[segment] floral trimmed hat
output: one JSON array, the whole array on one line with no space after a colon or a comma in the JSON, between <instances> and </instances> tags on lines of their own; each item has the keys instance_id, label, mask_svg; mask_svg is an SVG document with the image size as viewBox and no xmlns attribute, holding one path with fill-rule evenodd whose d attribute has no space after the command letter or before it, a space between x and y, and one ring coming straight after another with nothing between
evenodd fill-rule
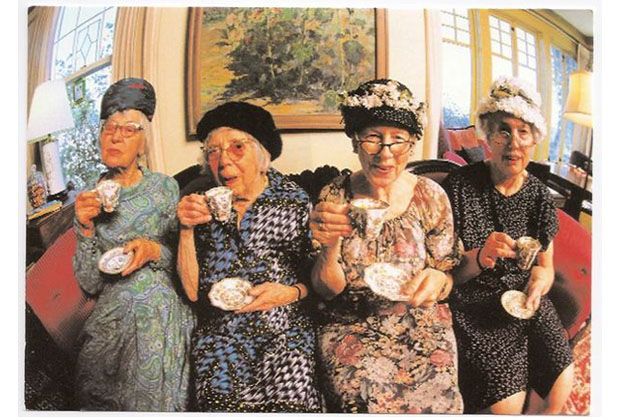
<instances>
[{"instance_id":1,"label":"floral trimmed hat","mask_svg":"<svg viewBox=\"0 0 630 420\"><path fill-rule=\"evenodd\" d=\"M368 126L379 125L391 125L406 129L412 135L422 136L425 116L424 103L420 102L413 98L413 94L406 86L399 82L391 79L376 79L362 84L354 90L340 93L341 102L339 108L343 117L345 133L350 137Z\"/></svg>"},{"instance_id":2,"label":"floral trimmed hat","mask_svg":"<svg viewBox=\"0 0 630 420\"><path fill-rule=\"evenodd\" d=\"M489 96L483 99L476 111L477 119L482 119L488 114L502 111L533 125L540 133L541 137L546 137L546 123L540 108L541 104L541 96L530 84L520 79L502 76L495 80L491 87Z\"/></svg>"}]
</instances>

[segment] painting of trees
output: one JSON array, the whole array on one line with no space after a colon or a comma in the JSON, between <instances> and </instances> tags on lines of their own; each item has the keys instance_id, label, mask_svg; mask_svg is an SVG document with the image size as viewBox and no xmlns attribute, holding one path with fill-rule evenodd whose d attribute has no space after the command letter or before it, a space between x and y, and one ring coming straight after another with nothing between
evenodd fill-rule
<instances>
[{"instance_id":1,"label":"painting of trees","mask_svg":"<svg viewBox=\"0 0 630 420\"><path fill-rule=\"evenodd\" d=\"M376 22L374 9L280 8L203 8L201 18L198 51L198 85L200 115L220 103L231 100L245 100L265 107L275 115L329 114L336 112L338 91L355 88L360 82L374 78L376 74Z\"/></svg>"}]
</instances>

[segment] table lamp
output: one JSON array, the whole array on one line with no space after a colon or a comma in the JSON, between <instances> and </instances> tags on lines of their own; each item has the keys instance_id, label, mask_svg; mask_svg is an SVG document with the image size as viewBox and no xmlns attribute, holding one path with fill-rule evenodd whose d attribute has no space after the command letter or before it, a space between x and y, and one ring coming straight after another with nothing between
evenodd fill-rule
<instances>
[{"instance_id":1,"label":"table lamp","mask_svg":"<svg viewBox=\"0 0 630 420\"><path fill-rule=\"evenodd\" d=\"M587 71L579 71L571 74L569 81L569 92L563 117L575 123L592 129L593 125L592 120L592 73ZM591 159L592 155L592 132L589 144L589 151L588 158Z\"/></svg>"},{"instance_id":2,"label":"table lamp","mask_svg":"<svg viewBox=\"0 0 630 420\"><path fill-rule=\"evenodd\" d=\"M27 128L27 139L29 143L39 142L40 154L45 176L48 187L49 201L54 199L63 198L66 193L66 189L57 142L53 135L63 130L75 127L64 79L45 81L36 88L31 105Z\"/></svg>"}]
</instances>

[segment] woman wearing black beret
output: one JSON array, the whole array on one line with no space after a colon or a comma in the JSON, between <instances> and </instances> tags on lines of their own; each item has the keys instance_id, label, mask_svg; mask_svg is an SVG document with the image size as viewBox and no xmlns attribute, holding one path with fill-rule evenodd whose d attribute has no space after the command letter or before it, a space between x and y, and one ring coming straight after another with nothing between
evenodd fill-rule
<instances>
[{"instance_id":1,"label":"woman wearing black beret","mask_svg":"<svg viewBox=\"0 0 630 420\"><path fill-rule=\"evenodd\" d=\"M151 122L155 109L155 92L150 83L143 79L129 78L118 81L109 87L102 100L100 144L102 161L108 169L100 178L114 181L121 186L118 204L111 212L105 211L96 191L90 190L78 194L75 204L75 228L77 236L77 246L74 258L74 269L81 288L98 299L80 337L76 383L80 408L87 410L126 411L184 411L187 407L189 388L189 346L194 320L192 312L175 290L174 253L168 240L177 234L176 207L180 192L174 178L153 172L138 163L151 137ZM116 247L124 247L124 251L133 253L133 257L120 274L106 274L99 270L99 261L105 252Z\"/></svg>"},{"instance_id":2,"label":"woman wearing black beret","mask_svg":"<svg viewBox=\"0 0 630 420\"><path fill-rule=\"evenodd\" d=\"M185 196L180 202L177 213L180 221L180 241L178 253L178 268L186 295L197 305L198 325L192 341L196 408L202 411L250 412L321 412L320 396L315 386L315 335L312 323L306 315L301 302L308 294L306 284L308 280L310 243L308 221L310 206L307 193L268 165L281 154L282 142L271 115L262 108L243 102L228 102L206 113L197 126L197 135L203 143L204 164L218 185L227 186L232 193L232 212L227 220L212 216L202 192ZM243 306L218 306L211 296L223 279L236 277L241 284L249 284L248 303Z\"/></svg>"}]
</instances>

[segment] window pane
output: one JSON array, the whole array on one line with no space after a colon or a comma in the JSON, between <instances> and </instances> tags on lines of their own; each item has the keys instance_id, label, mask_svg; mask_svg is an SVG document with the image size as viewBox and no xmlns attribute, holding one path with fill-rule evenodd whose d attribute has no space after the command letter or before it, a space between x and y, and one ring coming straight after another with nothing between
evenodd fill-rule
<instances>
[{"instance_id":1,"label":"window pane","mask_svg":"<svg viewBox=\"0 0 630 420\"><path fill-rule=\"evenodd\" d=\"M456 127L465 127L470 125L470 108L472 80L471 55L470 48L458 45L443 43L442 60L443 98L444 125L449 128Z\"/></svg>"},{"instance_id":2,"label":"window pane","mask_svg":"<svg viewBox=\"0 0 630 420\"><path fill-rule=\"evenodd\" d=\"M521 66L519 66L519 72L518 77L523 80L528 81L535 89L537 86L537 78L536 71L527 67Z\"/></svg>"},{"instance_id":3,"label":"window pane","mask_svg":"<svg viewBox=\"0 0 630 420\"><path fill-rule=\"evenodd\" d=\"M53 64L52 71L55 79L60 78L65 78L71 74L74 70L73 50L74 38L72 33L58 42L53 53Z\"/></svg>"},{"instance_id":4,"label":"window pane","mask_svg":"<svg viewBox=\"0 0 630 420\"><path fill-rule=\"evenodd\" d=\"M457 17L456 21L456 25L458 29L462 29L468 31L469 26L468 24L468 20L464 18L458 17Z\"/></svg>"},{"instance_id":5,"label":"window pane","mask_svg":"<svg viewBox=\"0 0 630 420\"><path fill-rule=\"evenodd\" d=\"M454 29L450 27L442 26L442 37L450 40L455 41L455 31Z\"/></svg>"},{"instance_id":6,"label":"window pane","mask_svg":"<svg viewBox=\"0 0 630 420\"><path fill-rule=\"evenodd\" d=\"M491 50L493 54L501 54L501 47L499 42L497 41L492 41L491 44Z\"/></svg>"},{"instance_id":7,"label":"window pane","mask_svg":"<svg viewBox=\"0 0 630 420\"><path fill-rule=\"evenodd\" d=\"M494 40L499 41L500 39L500 37L498 29L492 28L490 29L491 39Z\"/></svg>"},{"instance_id":8,"label":"window pane","mask_svg":"<svg viewBox=\"0 0 630 420\"><path fill-rule=\"evenodd\" d=\"M99 110L102 97L110 82L111 68L108 66L85 77L85 98L77 102L72 102L72 110L75 121L75 129L63 133L58 136L62 165L67 181L72 181L78 191L84 189L89 181L93 180L104 168L100 161L100 150L98 142L99 132ZM68 83L68 91L72 92L73 84ZM72 93L68 94L72 99Z\"/></svg>"},{"instance_id":9,"label":"window pane","mask_svg":"<svg viewBox=\"0 0 630 420\"><path fill-rule=\"evenodd\" d=\"M496 80L500 76L504 76L511 77L513 76L512 65L511 60L496 56L493 55L492 60L492 80Z\"/></svg>"},{"instance_id":10,"label":"window pane","mask_svg":"<svg viewBox=\"0 0 630 420\"><path fill-rule=\"evenodd\" d=\"M461 43L469 45L470 43L470 37L468 32L459 32L458 35L458 41Z\"/></svg>"},{"instance_id":11,"label":"window pane","mask_svg":"<svg viewBox=\"0 0 630 420\"><path fill-rule=\"evenodd\" d=\"M577 64L574 58L565 54L560 50L552 46L552 89L551 118L550 125L551 127L550 138L549 161L556 161L561 160L568 162L572 148L574 124L562 117L568 93L569 74L577 69Z\"/></svg>"},{"instance_id":12,"label":"window pane","mask_svg":"<svg viewBox=\"0 0 630 420\"><path fill-rule=\"evenodd\" d=\"M511 31L511 25L507 22L499 19L501 31L504 32L510 33Z\"/></svg>"},{"instance_id":13,"label":"window pane","mask_svg":"<svg viewBox=\"0 0 630 420\"><path fill-rule=\"evenodd\" d=\"M79 12L79 8L73 7L63 7L59 15L59 22L57 34L57 38L62 38L70 32L75 28L77 24L77 20Z\"/></svg>"}]
</instances>

